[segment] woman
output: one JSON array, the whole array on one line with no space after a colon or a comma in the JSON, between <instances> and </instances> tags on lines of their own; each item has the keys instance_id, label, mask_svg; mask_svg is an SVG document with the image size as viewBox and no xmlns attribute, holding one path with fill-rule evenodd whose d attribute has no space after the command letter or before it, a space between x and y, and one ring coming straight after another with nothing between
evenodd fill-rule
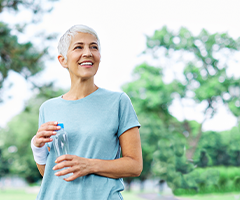
<instances>
[{"instance_id":1,"label":"woman","mask_svg":"<svg viewBox=\"0 0 240 200\"><path fill-rule=\"evenodd\" d=\"M71 86L70 91L60 97L54 98L44 102L40 108L39 119L39 128L31 143L35 160L39 170L43 177L42 185L37 200L102 200L123 199L120 192L124 190L122 177L139 176L142 170L142 159L140 138L138 129L140 126L130 100L125 93L113 92L99 87L94 84L94 77L97 72L101 58L100 49L100 43L96 32L92 29L83 25L75 25L68 30L61 38L58 46L59 54L58 59L61 65L68 70L71 80ZM57 126L58 122L63 122L69 138L69 155L65 155L61 156L56 159L54 150L52 147L52 138L60 128ZM74 173L66 179L59 179L58 176ZM120 159L120 152L122 152L122 156ZM58 169L63 169L56 173Z\"/></svg>"}]
</instances>

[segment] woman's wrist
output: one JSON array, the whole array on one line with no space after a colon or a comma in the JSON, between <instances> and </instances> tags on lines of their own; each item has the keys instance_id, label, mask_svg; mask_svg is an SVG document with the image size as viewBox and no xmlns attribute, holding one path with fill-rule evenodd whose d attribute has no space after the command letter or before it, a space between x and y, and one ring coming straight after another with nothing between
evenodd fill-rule
<instances>
[{"instance_id":1,"label":"woman's wrist","mask_svg":"<svg viewBox=\"0 0 240 200\"><path fill-rule=\"evenodd\" d=\"M89 168L88 166L89 170L89 174L97 174L99 171L99 166L98 165L99 163L97 159L89 159Z\"/></svg>"},{"instance_id":2,"label":"woman's wrist","mask_svg":"<svg viewBox=\"0 0 240 200\"><path fill-rule=\"evenodd\" d=\"M34 143L34 140L35 136L34 136L31 141L31 146L35 162L41 165L47 164L46 163L47 158L48 154L48 151L46 145L45 145L42 147L36 147Z\"/></svg>"},{"instance_id":3,"label":"woman's wrist","mask_svg":"<svg viewBox=\"0 0 240 200\"><path fill-rule=\"evenodd\" d=\"M32 143L35 147L40 148L42 147L38 147L36 143L35 144L35 139L36 135L32 138L31 143L31 145Z\"/></svg>"}]
</instances>

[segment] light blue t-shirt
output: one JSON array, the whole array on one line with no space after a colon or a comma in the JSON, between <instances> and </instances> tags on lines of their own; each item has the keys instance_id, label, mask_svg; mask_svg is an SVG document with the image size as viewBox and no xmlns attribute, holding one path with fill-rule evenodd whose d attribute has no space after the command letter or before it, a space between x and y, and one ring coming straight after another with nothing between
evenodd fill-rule
<instances>
[{"instance_id":1,"label":"light blue t-shirt","mask_svg":"<svg viewBox=\"0 0 240 200\"><path fill-rule=\"evenodd\" d=\"M127 130L133 127L140 127L136 114L129 98L125 93L119 92L113 92L99 87L99 89L82 99L72 101L64 99L60 97L54 98L44 102L40 108L39 121L39 126L44 123L50 121L54 121L63 122L65 131L68 133L69 145L70 154L86 158L110 160L119 158L121 149L119 142L119 136ZM120 178L114 179L92 174L82 177L80 177L73 181L67 182L54 175L55 171L51 169L56 165L54 162L56 158L52 143L48 143L50 150L47 161L40 191L37 197L37 200L119 200L123 199L120 191L124 190L123 180Z\"/></svg>"}]
</instances>

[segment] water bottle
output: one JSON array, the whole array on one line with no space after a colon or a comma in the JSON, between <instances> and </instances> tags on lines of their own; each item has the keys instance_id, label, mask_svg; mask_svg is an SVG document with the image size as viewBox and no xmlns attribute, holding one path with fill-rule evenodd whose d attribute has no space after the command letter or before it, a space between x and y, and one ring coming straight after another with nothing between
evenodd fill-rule
<instances>
[{"instance_id":1,"label":"water bottle","mask_svg":"<svg viewBox=\"0 0 240 200\"><path fill-rule=\"evenodd\" d=\"M53 139L53 146L56 154L56 158L62 155L69 154L69 148L67 132L64 129L64 124L62 123L58 123L58 127L59 125L61 128L61 129L57 131L57 133ZM61 176L59 177L65 179L66 178L72 175L72 173ZM66 169L67 168L63 168L62 170ZM61 171L60 170L56 170L59 171Z\"/></svg>"}]
</instances>

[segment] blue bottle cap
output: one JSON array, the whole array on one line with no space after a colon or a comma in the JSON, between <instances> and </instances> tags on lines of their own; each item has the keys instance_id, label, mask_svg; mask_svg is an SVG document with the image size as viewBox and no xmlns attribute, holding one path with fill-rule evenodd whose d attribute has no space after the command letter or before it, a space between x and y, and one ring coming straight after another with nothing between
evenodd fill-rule
<instances>
[{"instance_id":1,"label":"blue bottle cap","mask_svg":"<svg viewBox=\"0 0 240 200\"><path fill-rule=\"evenodd\" d=\"M62 123L58 123L58 127L59 126L62 128L64 128L64 124Z\"/></svg>"}]
</instances>

